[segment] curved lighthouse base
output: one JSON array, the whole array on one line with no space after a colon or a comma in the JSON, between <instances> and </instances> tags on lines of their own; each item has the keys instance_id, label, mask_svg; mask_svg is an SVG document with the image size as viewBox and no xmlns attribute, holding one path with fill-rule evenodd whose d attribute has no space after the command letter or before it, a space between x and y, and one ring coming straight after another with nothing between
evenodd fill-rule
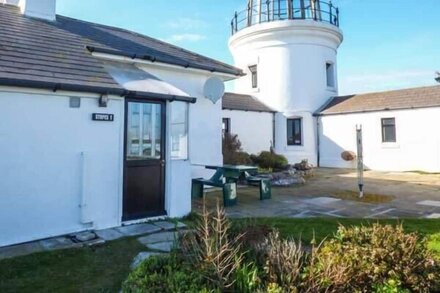
<instances>
[{"instance_id":1,"label":"curved lighthouse base","mask_svg":"<svg viewBox=\"0 0 440 293\"><path fill-rule=\"evenodd\" d=\"M317 120L311 112L287 112L283 113L279 113L275 114L275 152L284 156L288 159L289 164L293 164L298 163L305 159L306 159L316 167L318 162L317 155L318 151L317 142ZM301 118L302 120L301 143L297 145L289 145L287 137L287 124L288 119L294 119L296 118Z\"/></svg>"}]
</instances>

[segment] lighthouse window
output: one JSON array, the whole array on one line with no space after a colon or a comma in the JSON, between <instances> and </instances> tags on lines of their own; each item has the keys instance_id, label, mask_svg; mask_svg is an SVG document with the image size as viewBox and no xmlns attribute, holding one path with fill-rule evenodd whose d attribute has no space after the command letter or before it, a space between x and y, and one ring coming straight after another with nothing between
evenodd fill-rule
<instances>
[{"instance_id":1,"label":"lighthouse window","mask_svg":"<svg viewBox=\"0 0 440 293\"><path fill-rule=\"evenodd\" d=\"M295 118L293 119L287 119L287 144L290 146L297 146L302 145L302 118Z\"/></svg>"},{"instance_id":2,"label":"lighthouse window","mask_svg":"<svg viewBox=\"0 0 440 293\"><path fill-rule=\"evenodd\" d=\"M249 69L251 73L252 84L252 88L257 88L258 86L258 78L257 65L252 65L254 66L250 66Z\"/></svg>"},{"instance_id":3,"label":"lighthouse window","mask_svg":"<svg viewBox=\"0 0 440 293\"><path fill-rule=\"evenodd\" d=\"M326 70L327 86L333 88L335 87L335 75L334 64L332 63L327 62L326 65Z\"/></svg>"}]
</instances>

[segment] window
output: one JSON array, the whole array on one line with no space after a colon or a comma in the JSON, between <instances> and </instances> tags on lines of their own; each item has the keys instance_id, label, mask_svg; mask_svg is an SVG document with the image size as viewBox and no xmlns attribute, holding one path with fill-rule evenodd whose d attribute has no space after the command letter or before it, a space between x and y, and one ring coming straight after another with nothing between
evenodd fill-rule
<instances>
[{"instance_id":1,"label":"window","mask_svg":"<svg viewBox=\"0 0 440 293\"><path fill-rule=\"evenodd\" d=\"M327 62L326 65L326 71L327 87L335 88L335 74L334 65L333 63Z\"/></svg>"},{"instance_id":2,"label":"window","mask_svg":"<svg viewBox=\"0 0 440 293\"><path fill-rule=\"evenodd\" d=\"M230 118L223 118L222 123L222 125L223 135L228 134L230 134Z\"/></svg>"},{"instance_id":3,"label":"window","mask_svg":"<svg viewBox=\"0 0 440 293\"><path fill-rule=\"evenodd\" d=\"M251 73L252 87L253 88L257 88L258 86L258 76L257 65L252 65L254 66L250 66L249 69Z\"/></svg>"},{"instance_id":4,"label":"window","mask_svg":"<svg viewBox=\"0 0 440 293\"><path fill-rule=\"evenodd\" d=\"M171 158L174 159L183 159L183 160L188 158L188 103L175 101L170 104L171 106L171 124L170 128L171 134Z\"/></svg>"},{"instance_id":5,"label":"window","mask_svg":"<svg viewBox=\"0 0 440 293\"><path fill-rule=\"evenodd\" d=\"M287 119L287 144L290 146L297 146L302 145L302 118L295 118L293 119Z\"/></svg>"},{"instance_id":6,"label":"window","mask_svg":"<svg viewBox=\"0 0 440 293\"><path fill-rule=\"evenodd\" d=\"M396 142L396 131L395 118L383 118L381 119L382 131L382 142L386 143L391 142Z\"/></svg>"}]
</instances>

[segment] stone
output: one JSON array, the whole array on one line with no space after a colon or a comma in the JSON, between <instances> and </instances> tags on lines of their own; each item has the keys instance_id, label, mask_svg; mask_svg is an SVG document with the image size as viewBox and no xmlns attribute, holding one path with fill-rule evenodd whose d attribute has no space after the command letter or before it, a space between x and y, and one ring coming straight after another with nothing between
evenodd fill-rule
<instances>
[{"instance_id":1,"label":"stone","mask_svg":"<svg viewBox=\"0 0 440 293\"><path fill-rule=\"evenodd\" d=\"M97 238L81 243L85 246L89 246L90 247L94 246L103 245L106 241L104 239L98 238Z\"/></svg>"},{"instance_id":2,"label":"stone","mask_svg":"<svg viewBox=\"0 0 440 293\"><path fill-rule=\"evenodd\" d=\"M357 156L356 153L355 153L351 151L345 151L341 153L341 158L345 161L351 161L355 160Z\"/></svg>"},{"instance_id":3,"label":"stone","mask_svg":"<svg viewBox=\"0 0 440 293\"><path fill-rule=\"evenodd\" d=\"M70 248L81 247L81 243L75 243L70 239L66 237L55 237L57 238L52 238L39 241L42 247L46 250L52 250L65 249Z\"/></svg>"},{"instance_id":4,"label":"stone","mask_svg":"<svg viewBox=\"0 0 440 293\"><path fill-rule=\"evenodd\" d=\"M0 248L0 260L2 259L18 257L18 256L22 256L34 253L43 251L44 249L39 242L29 242L31 243L26 243L17 245L4 247Z\"/></svg>"},{"instance_id":5,"label":"stone","mask_svg":"<svg viewBox=\"0 0 440 293\"><path fill-rule=\"evenodd\" d=\"M164 230L174 230L176 228L176 224L168 221L160 221L151 223L159 227Z\"/></svg>"},{"instance_id":6,"label":"stone","mask_svg":"<svg viewBox=\"0 0 440 293\"><path fill-rule=\"evenodd\" d=\"M137 224L133 225L125 226L114 228L118 231L126 236L134 236L146 234L150 234L158 232L162 230L160 227L150 224Z\"/></svg>"},{"instance_id":7,"label":"stone","mask_svg":"<svg viewBox=\"0 0 440 293\"><path fill-rule=\"evenodd\" d=\"M83 232L72 235L75 239L76 240L80 242L86 242L96 238L97 237L95 233L88 231L84 232Z\"/></svg>"},{"instance_id":8,"label":"stone","mask_svg":"<svg viewBox=\"0 0 440 293\"><path fill-rule=\"evenodd\" d=\"M115 240L126 236L113 228L110 229L107 229L95 231L96 235L106 241L110 241Z\"/></svg>"},{"instance_id":9,"label":"stone","mask_svg":"<svg viewBox=\"0 0 440 293\"><path fill-rule=\"evenodd\" d=\"M440 219L440 213L432 213L434 214L431 214L425 217L428 219Z\"/></svg>"},{"instance_id":10,"label":"stone","mask_svg":"<svg viewBox=\"0 0 440 293\"><path fill-rule=\"evenodd\" d=\"M146 245L161 242L174 242L178 237L178 233L176 232L163 232L159 233L153 234L138 238L138 240L141 244Z\"/></svg>"},{"instance_id":11,"label":"stone","mask_svg":"<svg viewBox=\"0 0 440 293\"><path fill-rule=\"evenodd\" d=\"M162 255L161 253L153 252L141 252L134 258L130 267L132 270L136 269L142 262L146 260L152 256L158 255Z\"/></svg>"},{"instance_id":12,"label":"stone","mask_svg":"<svg viewBox=\"0 0 440 293\"><path fill-rule=\"evenodd\" d=\"M161 242L150 244L147 245L148 248L152 250L164 252L168 253L171 252L172 249L175 248L175 244L173 241L169 241L167 242Z\"/></svg>"}]
</instances>

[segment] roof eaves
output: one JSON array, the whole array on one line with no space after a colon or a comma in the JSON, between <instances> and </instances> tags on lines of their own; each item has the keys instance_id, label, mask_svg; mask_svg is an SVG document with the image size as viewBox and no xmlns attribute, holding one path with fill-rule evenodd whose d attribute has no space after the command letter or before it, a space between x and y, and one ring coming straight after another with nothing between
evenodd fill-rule
<instances>
[{"instance_id":1,"label":"roof eaves","mask_svg":"<svg viewBox=\"0 0 440 293\"><path fill-rule=\"evenodd\" d=\"M192 68L204 70L212 72L216 72L229 74L237 76L244 76L243 72L239 69L233 70L221 69L215 68L211 66L205 66L181 60L178 58L168 58L159 56L155 56L146 54L138 55L140 54L132 54L132 53L109 49L91 46L86 46L86 48L89 52L94 53L94 52L125 57L128 57L132 59L138 59L145 60L153 62L159 62L168 64L181 66L185 68Z\"/></svg>"}]
</instances>

